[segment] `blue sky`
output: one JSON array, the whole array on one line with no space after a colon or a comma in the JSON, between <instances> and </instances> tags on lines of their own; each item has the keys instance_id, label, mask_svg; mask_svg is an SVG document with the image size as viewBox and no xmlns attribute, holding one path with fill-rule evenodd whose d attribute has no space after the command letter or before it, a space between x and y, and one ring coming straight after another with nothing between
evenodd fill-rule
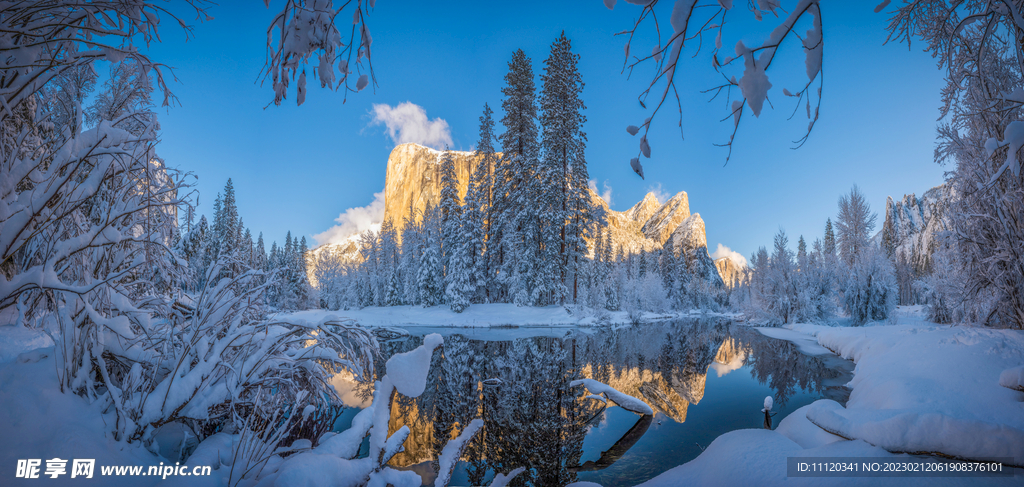
<instances>
[{"instance_id":1,"label":"blue sky","mask_svg":"<svg viewBox=\"0 0 1024 487\"><path fill-rule=\"evenodd\" d=\"M182 105L159 112L163 133L159 152L171 166L196 174L200 213L210 214L214 197L232 177L244 223L268 241L283 241L286 230L309 239L331 228L346 209L367 206L383 188L387 157L394 145L382 126L371 124L372 105L410 102L423 108L429 118L447 122L455 149L469 150L475 145L482 106L488 102L499 120L503 80L512 51L521 47L533 60L537 75L554 39L564 30L580 57L579 67L585 84L587 156L591 178L612 188L612 209L624 210L653 190L669 195L686 190L692 212L700 212L706 223L710 250L722 243L747 257L784 227L794 244L801 233L810 241L821 236L826 218L835 215L838 197L857 183L877 212L883 211L886 197L922 192L942 182L944 168L932 162L942 74L921 44L884 44L887 15L873 13L873 2L823 2L825 56L821 117L809 141L799 150L790 149L807 127L802 108L792 120L793 102L780 94L783 87L794 90L806 83L802 51L796 43L783 46L771 71L773 110L766 107L759 118L745 114L732 157L726 166L726 152L712 143L727 141L731 128L725 103L698 92L718 83L707 48L680 68L684 139L680 137L674 105L659 114L651 133L652 158L644 161L646 182L630 171L628 160L637 154L637 139L625 133L626 124L640 124L649 114L635 99L650 80L651 66L640 67L630 79L622 73L624 39L613 34L630 27L640 8L621 2L609 11L600 1L498 2L410 2L379 0L370 17L377 87L348 97L311 85L305 104L296 108L293 98L265 109L273 93L257 81L265 56L266 28L279 2L266 9L257 3L223 2L210 10L215 20L197 25L190 41L169 22L164 22L163 43L149 49L153 58L173 67L179 82L171 85ZM745 2L737 2L723 40L722 57L734 55L732 47L740 38L749 44L763 40L776 23L771 17L758 24L745 9ZM655 45L650 36L638 39L633 52L646 52Z\"/></svg>"}]
</instances>

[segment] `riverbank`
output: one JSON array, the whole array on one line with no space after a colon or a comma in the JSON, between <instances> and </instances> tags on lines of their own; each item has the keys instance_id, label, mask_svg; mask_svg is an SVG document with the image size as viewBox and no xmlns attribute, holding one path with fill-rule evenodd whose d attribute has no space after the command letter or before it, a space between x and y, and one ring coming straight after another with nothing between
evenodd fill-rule
<instances>
[{"instance_id":1,"label":"riverbank","mask_svg":"<svg viewBox=\"0 0 1024 487\"><path fill-rule=\"evenodd\" d=\"M648 487L683 485L956 485L1019 485L1024 482L1024 469L1015 469L1016 477L981 477L787 478L787 457L882 457L893 460L935 461L941 457L980 461L997 457L1009 457L1014 464L1024 464L1024 392L999 385L1004 371L1024 365L1024 331L930 324L911 313L896 324L877 323L862 327L833 327L805 324L788 325L780 329L763 329L764 335L790 340L812 353L833 353L856 363L849 401L845 408L830 400L820 400L787 416L774 431L746 429L731 432L717 438L697 459L670 470L642 485ZM938 455L907 455L898 452L930 452Z\"/></svg>"},{"instance_id":2,"label":"riverbank","mask_svg":"<svg viewBox=\"0 0 1024 487\"><path fill-rule=\"evenodd\" d=\"M634 322L634 318L643 323L706 315L729 317L737 317L736 313L709 313L696 310L681 312L640 312L633 315L626 311L597 310L575 306L522 307L506 303L474 304L461 313L455 313L446 305L429 307L415 306L372 307L344 310L306 310L287 314L291 317L316 322L330 315L354 319L364 326L443 326L467 328L478 327L525 326L587 326L607 324L626 324Z\"/></svg>"}]
</instances>

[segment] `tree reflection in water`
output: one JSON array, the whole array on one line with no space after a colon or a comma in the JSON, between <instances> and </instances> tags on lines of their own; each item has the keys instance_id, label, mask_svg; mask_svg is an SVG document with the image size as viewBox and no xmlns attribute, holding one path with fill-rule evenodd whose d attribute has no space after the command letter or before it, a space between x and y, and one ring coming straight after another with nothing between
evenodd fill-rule
<instances>
[{"instance_id":1,"label":"tree reflection in water","mask_svg":"<svg viewBox=\"0 0 1024 487\"><path fill-rule=\"evenodd\" d=\"M603 415L606 404L588 397L584 387L569 388L570 381L590 377L647 402L667 421L685 422L688 406L702 401L708 371L713 363L720 374L749 364L753 378L772 387L780 406L799 388L820 393L832 390L829 381L840 376L821 359L802 355L791 343L764 337L755 331L719 319L705 318L610 329L572 329L560 337L535 337L500 340L470 339L458 334L445 337L444 346L434 353L426 392L414 399L398 395L391 409L390 433L406 425L411 431L404 449L389 462L395 467L415 470L431 485L437 470L436 461L446 441L457 436L472 419L483 418L484 426L465 450L459 468L469 485L483 485L498 472L505 473L521 466L528 467L510 485L561 486L578 480L579 473L606 469L638 443L654 422L653 416L637 417L636 423L595 460L581 462L585 435ZM419 347L423 337L409 336L382 342L376 371L382 375L387 357ZM372 381L357 386L357 394L372 394ZM500 379L499 385L484 385L486 379Z\"/></svg>"}]
</instances>

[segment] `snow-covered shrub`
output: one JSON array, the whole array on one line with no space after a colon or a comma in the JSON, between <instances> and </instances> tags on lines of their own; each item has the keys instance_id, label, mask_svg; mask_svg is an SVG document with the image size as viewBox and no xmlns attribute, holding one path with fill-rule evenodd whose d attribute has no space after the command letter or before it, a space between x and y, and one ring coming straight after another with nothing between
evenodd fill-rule
<instances>
[{"instance_id":1,"label":"snow-covered shrub","mask_svg":"<svg viewBox=\"0 0 1024 487\"><path fill-rule=\"evenodd\" d=\"M849 275L845 284L843 300L845 309L855 324L862 324L866 322L884 320L895 308L898 298L898 287L892 262L888 259L883 250L873 244L861 249L849 270Z\"/></svg>"},{"instance_id":2,"label":"snow-covered shrub","mask_svg":"<svg viewBox=\"0 0 1024 487\"><path fill-rule=\"evenodd\" d=\"M642 277L626 280L623 285L622 308L629 312L640 311L663 312L668 306L667 292L663 284L662 278L653 272L648 272Z\"/></svg>"},{"instance_id":3,"label":"snow-covered shrub","mask_svg":"<svg viewBox=\"0 0 1024 487\"><path fill-rule=\"evenodd\" d=\"M317 324L300 321L266 320L262 296L272 279L261 285L251 285L261 273L252 270L235 277L214 279L224 268L219 262L209 268L208 285L194 300L194 306L170 307L165 313L160 309L140 310L133 321L102 317L88 310L92 303L85 303L80 316L91 317L67 323L56 341L67 387L83 395L112 402L116 413L115 437L129 441L148 441L156 428L172 422L183 422L196 426L211 424L257 425L261 432L270 425L281 425L280 417L295 418L305 405L323 411L340 401L329 383L329 374L345 368L358 376L372 366L372 354L376 349L376 338L352 322L330 317Z\"/></svg>"}]
</instances>

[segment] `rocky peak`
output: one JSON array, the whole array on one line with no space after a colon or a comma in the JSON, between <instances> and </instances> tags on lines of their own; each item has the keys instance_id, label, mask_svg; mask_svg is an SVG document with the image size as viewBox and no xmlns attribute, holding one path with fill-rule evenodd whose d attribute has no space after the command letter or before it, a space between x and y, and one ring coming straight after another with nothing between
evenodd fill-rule
<instances>
[{"instance_id":1,"label":"rocky peak","mask_svg":"<svg viewBox=\"0 0 1024 487\"><path fill-rule=\"evenodd\" d=\"M656 242L660 245L664 245L669 239L673 232L681 222L690 216L688 201L688 197L686 192L679 192L663 205L646 220L642 228L643 234L648 238Z\"/></svg>"},{"instance_id":2,"label":"rocky peak","mask_svg":"<svg viewBox=\"0 0 1024 487\"><path fill-rule=\"evenodd\" d=\"M626 217L642 224L648 221L658 210L661 206L653 192L648 192L642 200L629 209L624 212Z\"/></svg>"},{"instance_id":3,"label":"rocky peak","mask_svg":"<svg viewBox=\"0 0 1024 487\"><path fill-rule=\"evenodd\" d=\"M724 286L724 282L715 263L711 258L707 250L705 225L699 213L694 213L679 224L671 234L669 245L675 255L685 257L688 266L694 274L702 277L711 284L719 287Z\"/></svg>"},{"instance_id":4,"label":"rocky peak","mask_svg":"<svg viewBox=\"0 0 1024 487\"><path fill-rule=\"evenodd\" d=\"M699 213L695 213L681 222L674 230L671 234L671 249L677 255L684 253L688 253L698 248L707 247L705 225Z\"/></svg>"}]
</instances>

